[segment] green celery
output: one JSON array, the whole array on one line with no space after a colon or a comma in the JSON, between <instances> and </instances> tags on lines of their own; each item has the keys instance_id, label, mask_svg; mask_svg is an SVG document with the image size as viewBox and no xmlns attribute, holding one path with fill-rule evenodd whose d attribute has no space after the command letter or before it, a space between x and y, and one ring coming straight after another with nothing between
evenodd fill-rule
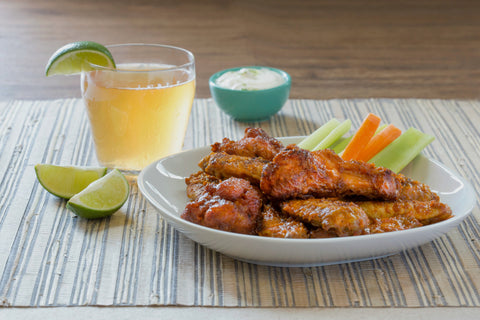
<instances>
[{"instance_id":1,"label":"green celery","mask_svg":"<svg viewBox=\"0 0 480 320\"><path fill-rule=\"evenodd\" d=\"M351 126L351 120L347 119L330 132L330 133L313 148L313 151L325 149L330 147L331 146L346 133L350 130Z\"/></svg>"},{"instance_id":2,"label":"green celery","mask_svg":"<svg viewBox=\"0 0 480 320\"><path fill-rule=\"evenodd\" d=\"M384 125L379 126L376 131L375 134L375 135L379 133L381 131L389 125L385 124L382 124Z\"/></svg>"},{"instance_id":3,"label":"green celery","mask_svg":"<svg viewBox=\"0 0 480 320\"><path fill-rule=\"evenodd\" d=\"M335 153L340 154L346 147L353 137L353 135L350 135L352 136L342 138L337 141L337 143L332 146L332 149Z\"/></svg>"},{"instance_id":4,"label":"green celery","mask_svg":"<svg viewBox=\"0 0 480 320\"><path fill-rule=\"evenodd\" d=\"M369 162L379 166L388 168L397 174L410 162L429 144L435 139L433 136L424 133L414 128L409 128L408 130L372 158Z\"/></svg>"},{"instance_id":5,"label":"green celery","mask_svg":"<svg viewBox=\"0 0 480 320\"><path fill-rule=\"evenodd\" d=\"M321 141L334 129L341 123L338 120L334 118L323 125L303 140L299 143L298 144L297 143L298 147L308 150L311 150Z\"/></svg>"}]
</instances>

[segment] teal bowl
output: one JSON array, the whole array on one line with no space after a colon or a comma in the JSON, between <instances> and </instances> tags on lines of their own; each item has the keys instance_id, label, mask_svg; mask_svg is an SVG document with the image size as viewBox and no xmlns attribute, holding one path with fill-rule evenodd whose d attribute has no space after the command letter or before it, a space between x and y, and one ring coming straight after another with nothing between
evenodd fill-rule
<instances>
[{"instance_id":1,"label":"teal bowl","mask_svg":"<svg viewBox=\"0 0 480 320\"><path fill-rule=\"evenodd\" d=\"M223 70L212 75L209 80L209 85L211 94L218 107L235 120L244 122L255 121L261 121L266 120L279 111L283 107L289 96L291 85L291 78L288 73L278 69L260 66L252 66L250 67L240 67ZM217 79L226 72L233 71L237 71L243 68L261 69L265 68L278 73L286 80L281 84L273 88L256 90L236 90L220 87L217 83Z\"/></svg>"}]
</instances>

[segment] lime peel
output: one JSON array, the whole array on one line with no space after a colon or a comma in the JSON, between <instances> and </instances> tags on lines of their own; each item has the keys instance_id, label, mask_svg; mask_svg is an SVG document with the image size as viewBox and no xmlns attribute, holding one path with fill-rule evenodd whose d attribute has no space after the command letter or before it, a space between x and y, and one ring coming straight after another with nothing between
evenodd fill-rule
<instances>
[{"instance_id":1,"label":"lime peel","mask_svg":"<svg viewBox=\"0 0 480 320\"><path fill-rule=\"evenodd\" d=\"M129 183L123 174L116 169L114 169L103 177L91 183L89 186L79 193L73 196L67 203L67 207L78 216L89 219L96 219L110 216L121 208L128 198L129 192Z\"/></svg>"},{"instance_id":2,"label":"lime peel","mask_svg":"<svg viewBox=\"0 0 480 320\"><path fill-rule=\"evenodd\" d=\"M106 47L98 43L91 41L79 41L77 42L70 43L60 48L50 57L45 70L46 76L58 75L59 74L65 75L72 74L77 74L83 71L90 71L95 69L94 65L101 67L106 67L115 68L116 66L112 55Z\"/></svg>"}]
</instances>

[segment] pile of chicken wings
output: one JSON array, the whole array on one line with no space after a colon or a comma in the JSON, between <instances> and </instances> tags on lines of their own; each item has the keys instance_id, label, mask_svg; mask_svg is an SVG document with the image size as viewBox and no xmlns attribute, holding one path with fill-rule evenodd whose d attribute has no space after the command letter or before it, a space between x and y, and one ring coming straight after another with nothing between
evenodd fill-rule
<instances>
[{"instance_id":1,"label":"pile of chicken wings","mask_svg":"<svg viewBox=\"0 0 480 320\"><path fill-rule=\"evenodd\" d=\"M242 139L235 141L225 138L211 146L211 153L198 163L201 170L186 178L187 194L190 199L181 217L196 224L225 231L254 235L285 238L324 238L363 235L415 228L445 220L451 217L451 209L426 185L372 164L358 161L346 161L329 149L310 152L293 145L286 146L259 128L247 128Z\"/></svg>"}]
</instances>

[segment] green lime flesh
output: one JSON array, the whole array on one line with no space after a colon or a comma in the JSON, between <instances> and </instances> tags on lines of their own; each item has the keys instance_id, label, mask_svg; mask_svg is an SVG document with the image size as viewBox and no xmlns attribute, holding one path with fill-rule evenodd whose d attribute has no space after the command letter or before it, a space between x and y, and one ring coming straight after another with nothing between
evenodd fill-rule
<instances>
[{"instance_id":1,"label":"green lime flesh","mask_svg":"<svg viewBox=\"0 0 480 320\"><path fill-rule=\"evenodd\" d=\"M104 67L115 68L115 63L112 55L106 47L98 43L90 41L80 41L76 42L70 43L58 49L50 58L46 66L45 72L47 76L77 74L83 71L88 71L93 70L97 67Z\"/></svg>"},{"instance_id":2,"label":"green lime flesh","mask_svg":"<svg viewBox=\"0 0 480 320\"><path fill-rule=\"evenodd\" d=\"M121 208L128 198L129 192L129 183L123 174L116 169L114 169L106 175L90 184L89 186L79 193L73 196L67 203L67 208L69 209L78 216L88 219L94 219L103 218L111 215Z\"/></svg>"},{"instance_id":3,"label":"green lime flesh","mask_svg":"<svg viewBox=\"0 0 480 320\"><path fill-rule=\"evenodd\" d=\"M69 199L74 195L80 192L94 181L104 176L107 172L107 168L101 167L86 167L62 166L47 164L37 164L35 167L36 176L41 185L49 192L54 195L62 198Z\"/></svg>"}]
</instances>

